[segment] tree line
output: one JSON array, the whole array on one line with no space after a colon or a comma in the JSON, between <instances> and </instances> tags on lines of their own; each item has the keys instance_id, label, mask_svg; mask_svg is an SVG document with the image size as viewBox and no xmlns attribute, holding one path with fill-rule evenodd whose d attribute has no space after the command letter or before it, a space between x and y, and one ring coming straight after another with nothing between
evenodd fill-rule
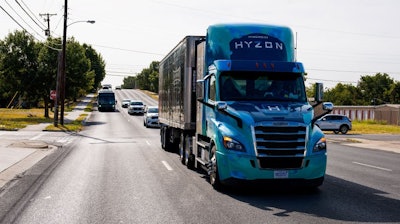
<instances>
[{"instance_id":1,"label":"tree line","mask_svg":"<svg viewBox=\"0 0 400 224\"><path fill-rule=\"evenodd\" d=\"M9 34L2 40L0 40L0 107L37 107L46 106L45 116L48 116L47 107L50 100L50 91L56 89L56 80L59 64L62 42L61 38L49 38L44 42L37 41L25 31L17 31ZM73 38L69 38L66 43L66 72L65 97L66 101L73 101L91 91L97 90L105 76L105 63L101 55L94 50L90 45L85 44L81 44Z\"/></svg>"},{"instance_id":2,"label":"tree line","mask_svg":"<svg viewBox=\"0 0 400 224\"><path fill-rule=\"evenodd\" d=\"M400 82L395 80L385 73L378 73L374 75L366 75L362 76L356 85L338 83L335 87L325 90L324 97L324 101L328 101L334 103L334 105L347 105L352 106L359 105L364 106L369 105L392 104L400 104ZM314 86L312 86L307 88L307 92L308 96L313 96Z\"/></svg>"},{"instance_id":3,"label":"tree line","mask_svg":"<svg viewBox=\"0 0 400 224\"><path fill-rule=\"evenodd\" d=\"M151 91L152 92L158 93L159 75L158 68L159 70L159 62L157 61L153 61L149 66L149 67L144 69L139 73L135 76L126 77L123 79L123 83L122 88L129 89L133 89L133 88Z\"/></svg>"}]
</instances>

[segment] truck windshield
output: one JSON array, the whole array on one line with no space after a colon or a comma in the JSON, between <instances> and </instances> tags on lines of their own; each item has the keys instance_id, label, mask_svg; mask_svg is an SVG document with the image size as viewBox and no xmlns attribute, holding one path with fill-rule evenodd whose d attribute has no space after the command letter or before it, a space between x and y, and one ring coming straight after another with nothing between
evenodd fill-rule
<instances>
[{"instance_id":1,"label":"truck windshield","mask_svg":"<svg viewBox=\"0 0 400 224\"><path fill-rule=\"evenodd\" d=\"M225 72L221 74L219 82L220 88L220 100L225 101L281 101L302 102L306 102L307 100L305 92L303 76L299 73L282 73L260 72Z\"/></svg>"}]
</instances>

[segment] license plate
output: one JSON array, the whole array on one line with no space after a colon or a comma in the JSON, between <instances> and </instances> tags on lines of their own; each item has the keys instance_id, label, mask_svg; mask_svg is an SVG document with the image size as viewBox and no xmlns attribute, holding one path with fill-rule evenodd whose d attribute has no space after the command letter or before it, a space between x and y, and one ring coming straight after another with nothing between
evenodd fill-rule
<instances>
[{"instance_id":1,"label":"license plate","mask_svg":"<svg viewBox=\"0 0 400 224\"><path fill-rule=\"evenodd\" d=\"M276 170L278 171L274 171L274 178L277 179L283 179L288 178L288 171L282 170Z\"/></svg>"}]
</instances>

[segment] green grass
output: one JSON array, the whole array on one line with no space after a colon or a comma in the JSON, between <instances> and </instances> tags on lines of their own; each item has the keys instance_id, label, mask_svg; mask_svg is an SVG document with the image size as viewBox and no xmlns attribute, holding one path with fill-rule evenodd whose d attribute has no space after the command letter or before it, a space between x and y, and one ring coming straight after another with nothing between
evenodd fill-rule
<instances>
[{"instance_id":1,"label":"green grass","mask_svg":"<svg viewBox=\"0 0 400 224\"><path fill-rule=\"evenodd\" d=\"M48 118L44 117L44 109L8 109L0 108L0 130L17 130L26 127L27 125L31 125L35 124L52 122L52 118L53 114L54 113L50 112L50 118Z\"/></svg>"},{"instance_id":2,"label":"green grass","mask_svg":"<svg viewBox=\"0 0 400 224\"><path fill-rule=\"evenodd\" d=\"M374 121L368 120L370 121L352 121L353 127L353 129L348 133L355 134L400 134L400 126L393 125L389 125L384 122L380 122Z\"/></svg>"},{"instance_id":3,"label":"green grass","mask_svg":"<svg viewBox=\"0 0 400 224\"><path fill-rule=\"evenodd\" d=\"M83 130L83 126L82 122L84 121L87 116L87 114L81 114L78 118L70 123L64 123L64 125L57 124L59 125L57 127L52 124L46 127L45 130L48 131L65 131L78 132L82 130Z\"/></svg>"},{"instance_id":4,"label":"green grass","mask_svg":"<svg viewBox=\"0 0 400 224\"><path fill-rule=\"evenodd\" d=\"M0 130L15 131L24 128L29 125L33 125L43 123L49 123L49 126L46 127L45 130L52 131L72 131L77 132L82 130L83 126L82 121L86 118L87 114L82 114L74 121L70 123L62 125L58 124L57 128L54 125L54 116L53 112L49 110L49 118L44 117L44 108L22 109L10 109L0 108ZM64 112L66 113L65 115L75 107L76 103L66 106ZM91 112L93 103L90 102L84 110L86 112ZM96 99L94 97L92 102Z\"/></svg>"}]
</instances>

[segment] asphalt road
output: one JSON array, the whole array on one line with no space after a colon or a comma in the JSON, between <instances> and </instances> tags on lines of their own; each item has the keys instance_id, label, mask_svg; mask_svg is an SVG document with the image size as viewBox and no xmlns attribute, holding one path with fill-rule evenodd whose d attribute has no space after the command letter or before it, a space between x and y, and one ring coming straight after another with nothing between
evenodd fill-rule
<instances>
[{"instance_id":1,"label":"asphalt road","mask_svg":"<svg viewBox=\"0 0 400 224\"><path fill-rule=\"evenodd\" d=\"M74 143L69 145L70 152L57 166L37 189L14 223L222 223L375 223L400 222L400 154L352 147L333 143L328 146L329 159L326 180L319 190L314 192L298 191L291 189L251 188L222 192L215 191L208 182L207 176L200 172L189 170L180 163L177 154L163 151L160 146L159 129L144 128L142 116L129 116L126 110L118 106L119 112L93 112L86 129L74 137ZM134 90L117 91L118 103L124 98L143 99L146 105L156 104L152 99Z\"/></svg>"}]
</instances>

